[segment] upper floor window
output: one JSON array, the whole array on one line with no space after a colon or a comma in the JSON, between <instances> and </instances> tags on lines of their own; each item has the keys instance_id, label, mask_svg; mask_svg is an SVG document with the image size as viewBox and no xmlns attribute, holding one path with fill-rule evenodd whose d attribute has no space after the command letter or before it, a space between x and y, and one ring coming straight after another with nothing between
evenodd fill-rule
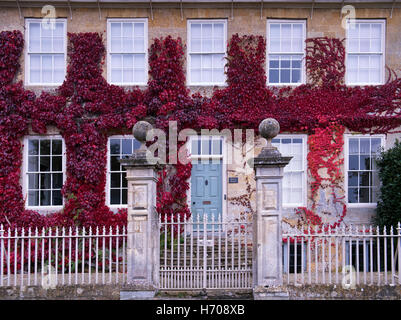
<instances>
[{"instance_id":1,"label":"upper floor window","mask_svg":"<svg viewBox=\"0 0 401 320\"><path fill-rule=\"evenodd\" d=\"M43 19L26 19L27 41L26 71L25 76L28 85L61 85L64 80L66 72L66 19L55 19L55 21L50 23L45 23Z\"/></svg>"},{"instance_id":2,"label":"upper floor window","mask_svg":"<svg viewBox=\"0 0 401 320\"><path fill-rule=\"evenodd\" d=\"M63 201L61 190L63 185L65 161L64 156L64 142L60 136L31 136L26 138L25 143L25 180L24 189L27 196L27 201L28 207L46 207L63 206Z\"/></svg>"},{"instance_id":3,"label":"upper floor window","mask_svg":"<svg viewBox=\"0 0 401 320\"><path fill-rule=\"evenodd\" d=\"M347 84L362 85L382 84L384 80L385 24L385 20L349 20L347 23L347 45L346 80Z\"/></svg>"},{"instance_id":4,"label":"upper floor window","mask_svg":"<svg viewBox=\"0 0 401 320\"><path fill-rule=\"evenodd\" d=\"M268 71L268 80L269 84L291 85L303 83L305 82L304 67L305 47L306 29L306 25L305 21L287 20L268 20L267 27L267 37L268 41L267 46L267 57L268 61L267 65Z\"/></svg>"},{"instance_id":5,"label":"upper floor window","mask_svg":"<svg viewBox=\"0 0 401 320\"><path fill-rule=\"evenodd\" d=\"M227 20L189 20L188 23L188 63L189 85L225 85L225 80L224 68L225 64L227 35Z\"/></svg>"},{"instance_id":6,"label":"upper floor window","mask_svg":"<svg viewBox=\"0 0 401 320\"><path fill-rule=\"evenodd\" d=\"M379 179L375 159L384 143L384 137L380 135L373 136L365 135L354 135L350 136L346 136L346 159L345 164L347 173L346 176L346 180L348 199L348 204L377 204L377 195L379 187Z\"/></svg>"},{"instance_id":7,"label":"upper floor window","mask_svg":"<svg viewBox=\"0 0 401 320\"><path fill-rule=\"evenodd\" d=\"M125 136L112 136L109 138L108 159L107 191L108 204L120 206L123 205L127 205L127 191L128 189L126 177L126 169L119 163L119 159L130 156L134 151L140 147L140 143L130 135Z\"/></svg>"},{"instance_id":8,"label":"upper floor window","mask_svg":"<svg viewBox=\"0 0 401 320\"><path fill-rule=\"evenodd\" d=\"M109 19L108 22L108 78L110 83L120 85L146 85L147 79L147 38L148 34L147 27L147 19Z\"/></svg>"},{"instance_id":9,"label":"upper floor window","mask_svg":"<svg viewBox=\"0 0 401 320\"><path fill-rule=\"evenodd\" d=\"M302 206L306 205L306 135L278 135L272 142L273 146L277 147L283 156L291 156L293 157L288 165L284 168L283 185L283 205L292 207L297 206Z\"/></svg>"}]
</instances>

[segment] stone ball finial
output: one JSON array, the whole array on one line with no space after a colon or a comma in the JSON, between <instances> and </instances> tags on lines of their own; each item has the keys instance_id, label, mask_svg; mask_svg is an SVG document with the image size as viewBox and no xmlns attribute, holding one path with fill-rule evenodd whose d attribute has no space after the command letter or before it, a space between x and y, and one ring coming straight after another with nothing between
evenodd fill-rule
<instances>
[{"instance_id":1,"label":"stone ball finial","mask_svg":"<svg viewBox=\"0 0 401 320\"><path fill-rule=\"evenodd\" d=\"M153 127L149 122L145 121L138 121L134 126L132 130L134 138L138 140L139 142L144 143L146 142L146 138L148 131L150 131Z\"/></svg>"},{"instance_id":2,"label":"stone ball finial","mask_svg":"<svg viewBox=\"0 0 401 320\"><path fill-rule=\"evenodd\" d=\"M273 118L267 118L262 121L259 126L259 132L261 136L269 141L270 140L277 136L280 131L280 126L277 120Z\"/></svg>"}]
</instances>

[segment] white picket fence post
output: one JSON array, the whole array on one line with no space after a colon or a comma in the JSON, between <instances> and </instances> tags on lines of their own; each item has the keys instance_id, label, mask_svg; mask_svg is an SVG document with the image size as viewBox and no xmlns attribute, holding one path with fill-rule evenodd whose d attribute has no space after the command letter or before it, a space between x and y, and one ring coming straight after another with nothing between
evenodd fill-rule
<instances>
[{"instance_id":1,"label":"white picket fence post","mask_svg":"<svg viewBox=\"0 0 401 320\"><path fill-rule=\"evenodd\" d=\"M126 228L110 228L101 234L99 232L93 233L91 227L89 232L84 228L57 228L53 229L37 228L6 229L0 224L0 286L10 286L12 282L14 286L42 285L45 279L50 279L53 285L59 285L72 284L72 276L75 272L75 284L88 284L97 283L97 271L101 263L102 271L102 284L113 283L111 275L115 273L114 283L125 282L126 278L125 272L126 254ZM103 251L96 243L103 242ZM105 277L107 271L110 275L107 283ZM96 268L96 279L91 275ZM108 264L103 263L108 259Z\"/></svg>"},{"instance_id":2,"label":"white picket fence post","mask_svg":"<svg viewBox=\"0 0 401 320\"><path fill-rule=\"evenodd\" d=\"M283 268L288 284L306 284L304 272L308 273L308 284L341 284L344 278L351 279L357 285L365 284L376 285L390 285L401 284L400 276L401 272L400 252L401 240L401 228L399 223L394 233L394 227L386 228L358 226L351 225L334 228L324 225L318 227L301 230L294 228L283 232L283 237L286 241L286 264ZM302 250L300 261L297 250ZM301 271L301 277L296 276ZM335 273L334 280L331 274ZM366 280L370 277L370 283ZM306 259L306 268L304 263Z\"/></svg>"}]
</instances>

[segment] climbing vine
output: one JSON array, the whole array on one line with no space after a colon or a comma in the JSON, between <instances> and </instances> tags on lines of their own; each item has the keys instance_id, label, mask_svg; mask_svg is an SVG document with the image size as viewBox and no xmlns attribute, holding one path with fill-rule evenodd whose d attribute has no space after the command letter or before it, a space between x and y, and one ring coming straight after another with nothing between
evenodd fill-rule
<instances>
[{"instance_id":1,"label":"climbing vine","mask_svg":"<svg viewBox=\"0 0 401 320\"><path fill-rule=\"evenodd\" d=\"M54 94L43 92L38 96L14 81L19 68L19 59L23 49L23 37L20 31L0 32L0 223L15 226L64 226L125 225L126 211L112 212L105 204L105 191L108 135L128 133L137 120L144 119L152 122L156 127L167 130L169 121L176 121L178 130L189 128L198 130L202 128L257 128L260 121L267 117L275 117L280 123L282 131L310 133L308 163L312 180L311 207L303 209L308 223L320 224L314 203L318 188L331 188L335 195L332 201L342 201L337 195L343 177L339 170L344 127L352 131L386 133L400 125L401 79L391 79L383 86L350 87L344 86L344 48L341 40L324 38L308 39L306 65L311 82L294 88L271 88L266 85L265 60L265 39L261 37L234 35L229 42L226 69L228 87L215 90L210 98L197 94L191 95L186 85L184 67L184 47L180 39L166 38L153 40L149 54L150 79L145 90L134 88L129 90L109 84L102 76L105 49L101 35L94 33L69 34L69 63L65 81ZM46 216L26 209L20 184L22 156L21 138L28 133L29 128L43 135L49 126L57 127L64 139L67 153L67 176L62 191L65 198L64 209ZM171 165L161 172L158 184L157 211L163 215L170 213L187 217L191 214L185 200L192 165ZM341 223L345 214L345 205L336 222ZM237 198L242 202L248 200Z\"/></svg>"}]
</instances>

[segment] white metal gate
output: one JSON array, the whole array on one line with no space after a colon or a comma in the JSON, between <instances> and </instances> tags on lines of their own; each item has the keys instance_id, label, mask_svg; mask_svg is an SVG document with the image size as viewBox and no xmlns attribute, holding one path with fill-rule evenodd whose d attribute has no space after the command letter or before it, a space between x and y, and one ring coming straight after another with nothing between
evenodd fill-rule
<instances>
[{"instance_id":1,"label":"white metal gate","mask_svg":"<svg viewBox=\"0 0 401 320\"><path fill-rule=\"evenodd\" d=\"M160 221L160 246L161 250L160 263L160 289L187 290L212 289L252 289L252 221L244 217L223 221L217 220L216 216L203 214L186 220L178 217L168 216Z\"/></svg>"}]
</instances>

